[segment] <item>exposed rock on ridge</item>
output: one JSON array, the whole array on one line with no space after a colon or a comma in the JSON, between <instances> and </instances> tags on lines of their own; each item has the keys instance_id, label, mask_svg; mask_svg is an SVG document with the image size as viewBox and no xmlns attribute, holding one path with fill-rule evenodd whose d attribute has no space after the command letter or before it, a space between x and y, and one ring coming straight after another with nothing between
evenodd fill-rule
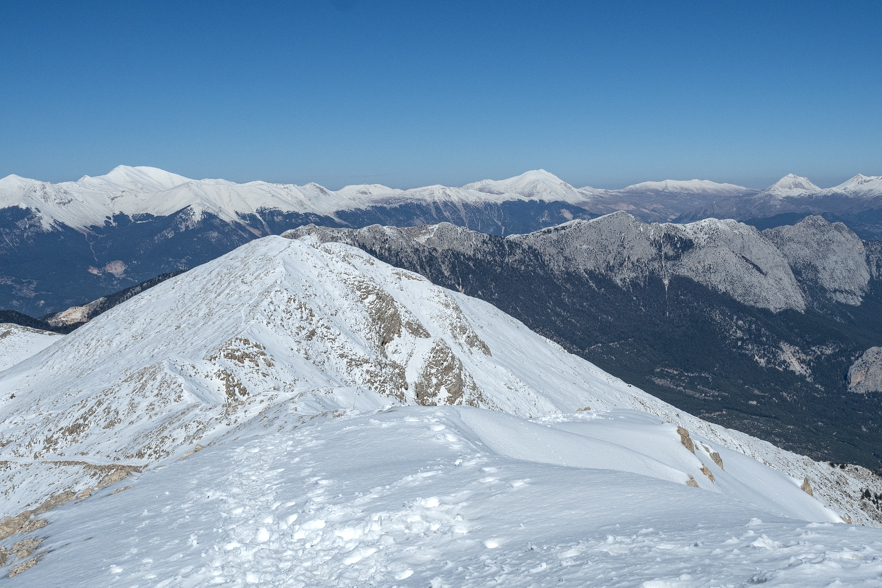
<instances>
[{"instance_id":1,"label":"exposed rock on ridge","mask_svg":"<svg viewBox=\"0 0 882 588\"><path fill-rule=\"evenodd\" d=\"M765 230L762 234L776 245L786 258L790 266L800 277L800 281L810 298L813 290L831 300L851 305L859 305L867 291L870 277L867 255L862 240L843 224L838 222L832 224L819 216L810 216L795 225L783 226Z\"/></svg>"},{"instance_id":2,"label":"exposed rock on ridge","mask_svg":"<svg viewBox=\"0 0 882 588\"><path fill-rule=\"evenodd\" d=\"M574 221L558 227L511 238L536 248L549 265L563 271L598 271L610 275L622 286L633 280L645 280L650 274L659 276L667 282L674 275L686 277L719 292L727 294L742 303L775 311L786 309L804 310L805 303L795 279L781 253L754 228L729 220L722 221L710 219L686 225L641 223L626 213L616 213L588 221Z\"/></svg>"},{"instance_id":3,"label":"exposed rock on ridge","mask_svg":"<svg viewBox=\"0 0 882 588\"><path fill-rule=\"evenodd\" d=\"M858 359L850 368L848 372L848 380L849 390L853 392L860 393L882 392L882 347L872 347L862 354Z\"/></svg>"},{"instance_id":4,"label":"exposed rock on ridge","mask_svg":"<svg viewBox=\"0 0 882 588\"><path fill-rule=\"evenodd\" d=\"M16 464L0 478L6 497L4 515L14 516L45 501L51 479L53 493L81 493L95 484L72 472L61 477L50 463L71 463L74 455L98 462L94 467L143 467L220 443L250 422L277 428L282 411L302 414L296 426L345 405L374 409L389 403L427 404L470 404L523 416L571 412L589 405L594 412L622 408L647 412L669 422L672 439L679 425L704 443L717 444L764 459L785 471L815 472L820 465L755 439L702 421L627 385L533 333L489 304L436 287L420 276L388 266L358 250L308 237L297 241L272 238L256 241L224 257L162 284L101 315L48 350L0 374L0 387L15 391L15 398L0 398L0 456ZM833 492L823 497L838 512L859 513ZM696 477L702 471L696 448L687 460Z\"/></svg>"},{"instance_id":5,"label":"exposed rock on ridge","mask_svg":"<svg viewBox=\"0 0 882 588\"><path fill-rule=\"evenodd\" d=\"M489 236L447 224L409 228L372 226L357 230L302 227L284 234L291 237L310 235L322 241L339 241L354 245L393 265L421 273L437 284L489 301L580 356L676 405L732 428L743 430L822 460L858 463L875 468L882 411L847 393L846 372L856 356L872 345L882 345L882 316L878 312L880 284L870 281L860 307L836 302L843 290L856 294L860 289L827 290L836 273L824 283L817 272L792 271L787 258L770 239L753 228L729 221L701 221L687 226L642 224L622 212L589 221L576 221L523 236ZM821 219L809 219L796 228L803 232L802 250L819 265L840 250L857 270L875 267L878 248ZM827 234L832 234L835 247L828 247ZM818 245L811 243L812 232L817 231ZM839 435L825 435L828 426ZM843 410L828 410L833 402Z\"/></svg>"}]
</instances>

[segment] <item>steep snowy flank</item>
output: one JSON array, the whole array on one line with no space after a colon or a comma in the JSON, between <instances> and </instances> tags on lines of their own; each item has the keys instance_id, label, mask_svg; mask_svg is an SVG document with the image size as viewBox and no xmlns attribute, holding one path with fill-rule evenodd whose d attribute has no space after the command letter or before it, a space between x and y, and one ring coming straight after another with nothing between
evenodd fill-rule
<instances>
[{"instance_id":1,"label":"steep snowy flank","mask_svg":"<svg viewBox=\"0 0 882 588\"><path fill-rule=\"evenodd\" d=\"M780 198L797 197L805 196L815 194L823 190L813 183L807 178L792 174L788 174L771 186L760 192L759 195L767 195Z\"/></svg>"},{"instance_id":2,"label":"steep snowy flank","mask_svg":"<svg viewBox=\"0 0 882 588\"><path fill-rule=\"evenodd\" d=\"M882 195L882 176L865 176L860 173L843 183L823 191L826 193L840 194L857 197L874 197Z\"/></svg>"},{"instance_id":3,"label":"steep snowy flank","mask_svg":"<svg viewBox=\"0 0 882 588\"><path fill-rule=\"evenodd\" d=\"M52 344L60 340L62 336L55 333L33 329L13 324L0 323L0 372L38 353Z\"/></svg>"}]
</instances>

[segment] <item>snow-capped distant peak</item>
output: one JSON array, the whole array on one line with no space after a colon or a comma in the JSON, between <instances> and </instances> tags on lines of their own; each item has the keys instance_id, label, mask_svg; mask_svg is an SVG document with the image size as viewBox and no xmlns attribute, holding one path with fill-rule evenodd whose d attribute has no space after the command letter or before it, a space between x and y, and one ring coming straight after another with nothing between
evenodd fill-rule
<instances>
[{"instance_id":1,"label":"snow-capped distant peak","mask_svg":"<svg viewBox=\"0 0 882 588\"><path fill-rule=\"evenodd\" d=\"M845 194L851 196L878 196L882 195L882 176L866 176L861 174L857 174L845 182L829 189L825 192L840 194Z\"/></svg>"},{"instance_id":2,"label":"snow-capped distant peak","mask_svg":"<svg viewBox=\"0 0 882 588\"><path fill-rule=\"evenodd\" d=\"M742 194L751 191L743 186L725 183L717 183L712 181L695 179L689 180L669 180L660 181L648 181L629 186L619 191L625 193L640 193L645 192L649 193L656 192L678 194L703 194L725 196Z\"/></svg>"},{"instance_id":3,"label":"snow-capped distant peak","mask_svg":"<svg viewBox=\"0 0 882 588\"><path fill-rule=\"evenodd\" d=\"M76 182L80 184L91 185L98 183L112 184L124 189L147 191L153 192L167 190L192 181L186 177L153 167L145 166L130 166L120 165L104 175L95 177L85 176Z\"/></svg>"},{"instance_id":4,"label":"snow-capped distant peak","mask_svg":"<svg viewBox=\"0 0 882 588\"><path fill-rule=\"evenodd\" d=\"M546 170L540 169L529 171L514 177L503 180L483 180L465 185L463 189L497 195L508 194L515 194L531 200L560 201L575 203L586 201L585 195L571 185Z\"/></svg>"},{"instance_id":5,"label":"snow-capped distant peak","mask_svg":"<svg viewBox=\"0 0 882 588\"><path fill-rule=\"evenodd\" d=\"M779 197L787 197L802 196L822 192L821 188L816 185L807 178L790 173L785 176L774 184L762 192L764 193Z\"/></svg>"},{"instance_id":6,"label":"snow-capped distant peak","mask_svg":"<svg viewBox=\"0 0 882 588\"><path fill-rule=\"evenodd\" d=\"M15 174L10 174L0 179L0 190L9 189L14 189L23 187L38 182L35 180L22 177Z\"/></svg>"},{"instance_id":7,"label":"snow-capped distant peak","mask_svg":"<svg viewBox=\"0 0 882 588\"><path fill-rule=\"evenodd\" d=\"M393 188L379 184L358 184L345 186L337 191L338 194L348 196L365 196L388 195L394 195L402 192L402 190Z\"/></svg>"}]
</instances>

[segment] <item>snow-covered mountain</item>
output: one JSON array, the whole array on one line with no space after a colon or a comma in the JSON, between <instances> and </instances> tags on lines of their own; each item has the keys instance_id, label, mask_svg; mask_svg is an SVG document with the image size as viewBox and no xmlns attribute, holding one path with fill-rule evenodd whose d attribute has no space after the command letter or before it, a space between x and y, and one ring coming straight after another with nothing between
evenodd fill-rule
<instances>
[{"instance_id":1,"label":"snow-covered mountain","mask_svg":"<svg viewBox=\"0 0 882 588\"><path fill-rule=\"evenodd\" d=\"M879 247L863 241L843 225L812 216L795 225L762 231L734 221L705 220L689 224L645 224L621 212L587 221L576 221L524 235L492 236L447 224L416 228L368 227L359 230L305 226L284 235L306 235L356 246L389 263L422 274L439 285L484 299L602 368L690 412L820 459L876 467L882 410L874 399L848 393L847 367L870 346L882 346L882 315L877 310L882 290Z\"/></svg>"},{"instance_id":2,"label":"snow-covered mountain","mask_svg":"<svg viewBox=\"0 0 882 588\"><path fill-rule=\"evenodd\" d=\"M433 186L404 190L378 185L355 185L332 191L314 183L302 186L255 181L242 184L218 179L195 180L152 167L119 166L106 175L53 184L11 175L0 179L0 208L17 207L36 211L45 230L58 223L78 230L100 225L118 215L133 217L140 215L168 216L189 207L197 219L207 213L229 222L241 221L242 217L270 210L335 217L337 212L399 206L403 204L458 204L481 205L508 202L558 202L590 208L592 201L671 195L722 198L755 194L755 190L736 185L695 179L686 181L669 180L638 183L619 190L603 190L588 187L577 189L545 170L535 170L504 180L481 180L461 187ZM858 175L838 186L823 190L806 178L789 174L758 194L784 198L823 194L882 196L882 177Z\"/></svg>"},{"instance_id":3,"label":"snow-covered mountain","mask_svg":"<svg viewBox=\"0 0 882 588\"><path fill-rule=\"evenodd\" d=\"M540 169L532 171L504 180L484 180L469 184L462 188L496 196L515 194L524 198L566 202L572 204L584 204L594 190L590 188L577 189L549 172Z\"/></svg>"},{"instance_id":4,"label":"snow-covered mountain","mask_svg":"<svg viewBox=\"0 0 882 588\"><path fill-rule=\"evenodd\" d=\"M857 175L837 186L827 189L826 192L858 197L876 197L882 195L882 176L865 176L861 174Z\"/></svg>"},{"instance_id":5,"label":"snow-covered mountain","mask_svg":"<svg viewBox=\"0 0 882 588\"><path fill-rule=\"evenodd\" d=\"M241 217L270 210L332 216L339 211L366 209L377 206L395 206L404 203L429 203L480 204L510 201L560 201L577 204L586 200L579 191L547 172L540 170L498 182L485 181L463 187L430 186L408 190L394 189L379 185L352 185L333 192L313 182L303 186L255 181L242 184L218 179L194 180L156 168L120 166L103 176L93 177L85 176L78 181L55 184L11 176L0 179L0 208L11 207L27 208L36 211L44 228L49 229L56 222L79 230L103 225L106 219L122 214L131 218L139 215L168 216L186 208L192 209L196 221L206 212L228 222L239 221Z\"/></svg>"},{"instance_id":6,"label":"snow-covered mountain","mask_svg":"<svg viewBox=\"0 0 882 588\"><path fill-rule=\"evenodd\" d=\"M802 196L819 193L823 190L811 182L808 178L794 175L792 173L785 176L772 185L760 192L760 195L767 195L779 198Z\"/></svg>"},{"instance_id":7,"label":"snow-covered mountain","mask_svg":"<svg viewBox=\"0 0 882 588\"><path fill-rule=\"evenodd\" d=\"M612 556L641 536L654 545L662 539L680 547L702 543L696 559L727 545L774 552L800 535L812 547L882 550L876 535L829 528L844 515L855 522L874 523L854 497L863 489L882 490L862 468L835 469L740 433L707 423L622 382L533 332L489 304L433 285L420 276L388 265L353 247L306 238L267 237L142 292L38 353L0 372L0 490L4 495L0 524L0 567L34 585L93 585L104 577L197 584L223 580L304 585L381 583L476 582L476 549L510 563L533 561L537 582L557 581L560 568L523 555L528 540L560 554L556 561L586 562L604 552L600 566L616 566ZM662 579L674 573L648 555L633 562L635 578ZM747 558L751 566L765 560L769 574L789 574L797 553L785 550L774 558ZM740 563L696 567L697 577L735 578L744 573ZM877 569L861 565L823 578L858 578ZM106 530L120 524L131 527L124 540ZM584 585L585 571L560 582ZM693 530L700 521L712 526L699 539Z\"/></svg>"},{"instance_id":8,"label":"snow-covered mountain","mask_svg":"<svg viewBox=\"0 0 882 588\"><path fill-rule=\"evenodd\" d=\"M726 183L718 183L706 180L693 179L687 181L669 180L644 182L628 186L620 190L612 190L608 191L623 194L656 194L660 193L685 195L690 194L698 194L706 196L738 196L753 192L750 188Z\"/></svg>"},{"instance_id":9,"label":"snow-covered mountain","mask_svg":"<svg viewBox=\"0 0 882 588\"><path fill-rule=\"evenodd\" d=\"M759 219L785 214L835 214L863 236L877 234L877 212L882 209L882 190L878 177L857 176L837 187L821 190L803 178L790 175L762 193L740 186L703 180L644 182L618 190L576 188L545 170L530 171L506 180L484 180L458 187L436 185L402 190L374 184L355 185L332 191L312 182L303 186L256 181L241 184L221 179L196 180L155 168L119 166L106 175L53 184L9 175L0 182L0 307L38 316L59 312L168 272L189 268L214 258L250 240L311 223L327 226L356 228L371 225L416 226L448 222L490 234L526 233L576 219L586 219L625 210L643 222L682 222L712 218ZM780 219L764 226L782 225Z\"/></svg>"},{"instance_id":10,"label":"snow-covered mountain","mask_svg":"<svg viewBox=\"0 0 882 588\"><path fill-rule=\"evenodd\" d=\"M793 174L789 174L771 186L760 192L759 195L767 195L782 198L787 198L821 196L840 196L869 198L882 196L882 176L866 176L859 174L840 184L829 188L823 189L811 182L808 178L797 176Z\"/></svg>"}]
</instances>

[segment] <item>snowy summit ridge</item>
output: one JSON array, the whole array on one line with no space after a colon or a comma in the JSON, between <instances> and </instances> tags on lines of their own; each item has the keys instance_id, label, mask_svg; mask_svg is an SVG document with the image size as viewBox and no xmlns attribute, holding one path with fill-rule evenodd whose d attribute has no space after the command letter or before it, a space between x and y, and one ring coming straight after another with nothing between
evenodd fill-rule
<instances>
[{"instance_id":1,"label":"snowy summit ridge","mask_svg":"<svg viewBox=\"0 0 882 588\"><path fill-rule=\"evenodd\" d=\"M15 467L0 470L2 573L25 574L31 585L88 586L112 581L200 584L238 582L293 585L484 585L490 573L515 585L534 582L576 586L623 574L621 555L628 553L626 577L648 582L683 577L682 558L687 557L697 583L755 577L760 566L790 581L805 576L829 584L846 570L852 579L878 576L882 542L873 529L853 532L840 523L841 504L822 504L821 464L690 416L575 357L487 303L435 286L417 274L394 268L353 247L305 238L261 238L137 295L0 374L0 460ZM821 544L844 564L815 569Z\"/></svg>"}]
</instances>

